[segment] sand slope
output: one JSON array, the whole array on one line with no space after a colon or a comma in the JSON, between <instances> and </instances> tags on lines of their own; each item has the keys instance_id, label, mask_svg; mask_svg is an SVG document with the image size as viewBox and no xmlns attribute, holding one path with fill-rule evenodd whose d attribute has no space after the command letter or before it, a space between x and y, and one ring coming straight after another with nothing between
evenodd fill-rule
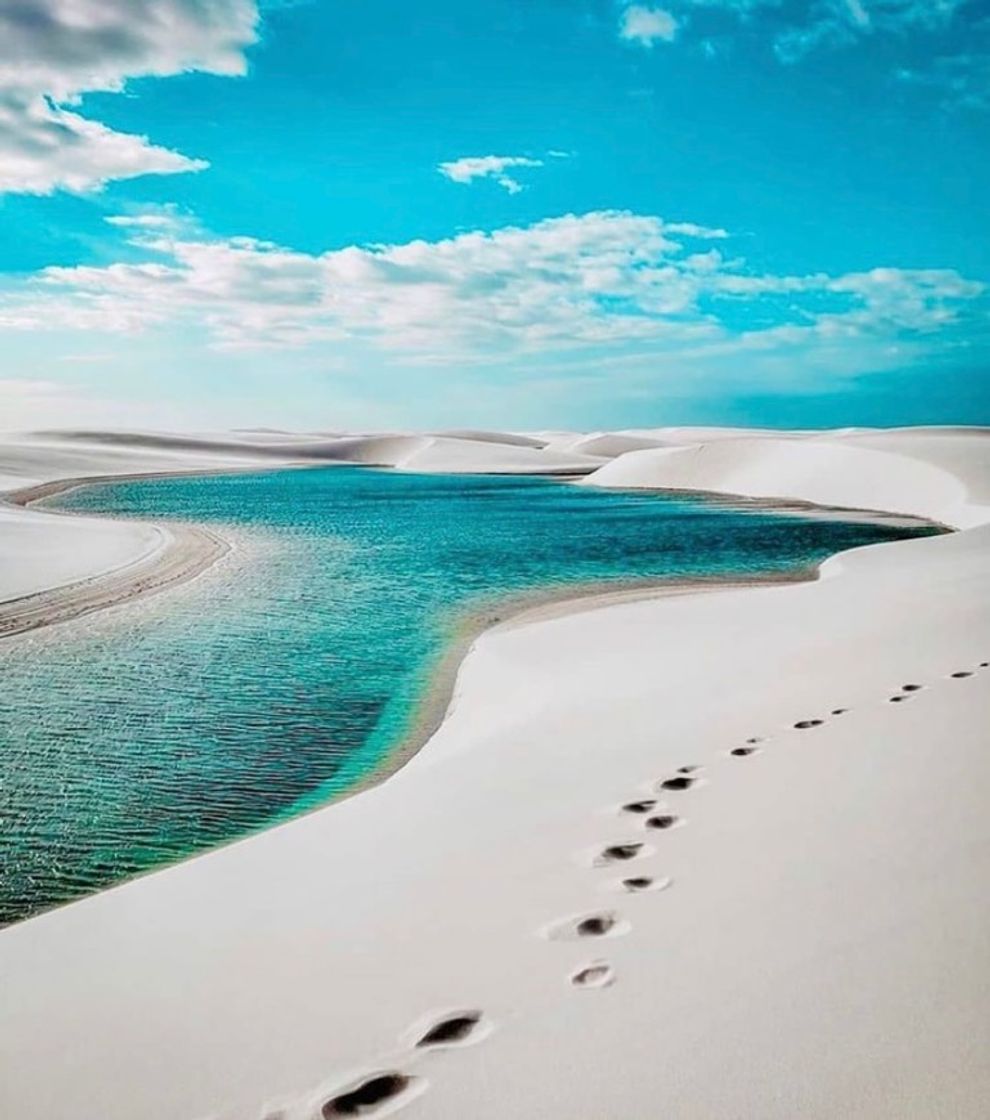
<instances>
[{"instance_id":1,"label":"sand slope","mask_svg":"<svg viewBox=\"0 0 990 1120\"><path fill-rule=\"evenodd\" d=\"M620 604L489 631L466 658L446 723L410 764L382 786L258 837L0 932L0 1114L110 1120L311 1120L345 1114L448 1120L631 1120L659 1116L685 1120L971 1120L984 1117L990 1088L990 815L985 810L990 771L990 532L981 503L988 482L982 433L862 434L780 440L756 436L677 457L648 450L623 455L595 479L631 485L691 485L871 507L890 497L898 510L976 526L957 534L860 549L828 561L818 582ZM442 1020L448 1045L415 1045ZM355 1101L378 1096L382 1106L362 1112Z\"/></svg>"},{"instance_id":2,"label":"sand slope","mask_svg":"<svg viewBox=\"0 0 990 1120\"><path fill-rule=\"evenodd\" d=\"M990 468L990 434L918 436L909 433L882 438L856 436L804 439L749 437L627 453L605 465L584 480L589 485L636 488L700 489L759 498L791 498L828 505L880 510L926 517L962 528L990 518L990 506L985 506Z\"/></svg>"}]
</instances>

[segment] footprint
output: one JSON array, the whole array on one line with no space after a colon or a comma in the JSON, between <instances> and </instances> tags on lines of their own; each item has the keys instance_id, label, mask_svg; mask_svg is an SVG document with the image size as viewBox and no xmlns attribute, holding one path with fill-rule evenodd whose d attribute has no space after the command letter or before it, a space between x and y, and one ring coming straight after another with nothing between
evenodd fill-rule
<instances>
[{"instance_id":1,"label":"footprint","mask_svg":"<svg viewBox=\"0 0 990 1120\"><path fill-rule=\"evenodd\" d=\"M895 703L899 702L903 702L910 699L910 695L895 695L889 698L889 702Z\"/></svg>"},{"instance_id":2,"label":"footprint","mask_svg":"<svg viewBox=\"0 0 990 1120\"><path fill-rule=\"evenodd\" d=\"M625 803L621 808L623 812L635 814L644 814L649 812L657 805L656 800L652 799L646 799Z\"/></svg>"},{"instance_id":3,"label":"footprint","mask_svg":"<svg viewBox=\"0 0 990 1120\"><path fill-rule=\"evenodd\" d=\"M608 846L599 853L595 860L596 864L601 865L629 860L649 854L650 850L641 842L615 844Z\"/></svg>"},{"instance_id":4,"label":"footprint","mask_svg":"<svg viewBox=\"0 0 990 1120\"><path fill-rule=\"evenodd\" d=\"M850 710L847 708L836 708L831 711L831 715L835 716L839 716L847 713Z\"/></svg>"},{"instance_id":5,"label":"footprint","mask_svg":"<svg viewBox=\"0 0 990 1120\"><path fill-rule=\"evenodd\" d=\"M799 721L794 724L794 728L802 730L817 727L822 725L824 721L820 719L808 719Z\"/></svg>"},{"instance_id":6,"label":"footprint","mask_svg":"<svg viewBox=\"0 0 990 1120\"><path fill-rule=\"evenodd\" d=\"M747 744L756 744L761 742L764 740L760 737L751 737L745 740Z\"/></svg>"},{"instance_id":7,"label":"footprint","mask_svg":"<svg viewBox=\"0 0 990 1120\"><path fill-rule=\"evenodd\" d=\"M321 1110L322 1120L332 1120L337 1117L346 1117L371 1115L385 1105L410 1092L415 1083L420 1080L399 1072L392 1071L374 1075L359 1083L353 1088L331 1098L324 1103Z\"/></svg>"},{"instance_id":8,"label":"footprint","mask_svg":"<svg viewBox=\"0 0 990 1120\"><path fill-rule=\"evenodd\" d=\"M990 662L986 661L981 661L978 667L981 668L986 668L990 667Z\"/></svg>"},{"instance_id":9,"label":"footprint","mask_svg":"<svg viewBox=\"0 0 990 1120\"><path fill-rule=\"evenodd\" d=\"M661 781L658 788L667 791L682 791L690 789L696 783L696 779L685 776L676 776L671 778Z\"/></svg>"},{"instance_id":10,"label":"footprint","mask_svg":"<svg viewBox=\"0 0 990 1120\"><path fill-rule=\"evenodd\" d=\"M697 765L688 765L679 767L677 773L686 775L693 773L701 769L701 767Z\"/></svg>"},{"instance_id":11,"label":"footprint","mask_svg":"<svg viewBox=\"0 0 990 1120\"><path fill-rule=\"evenodd\" d=\"M673 882L669 877L657 878L646 876L637 876L621 880L620 887L629 893L641 893L647 891L657 891L667 889Z\"/></svg>"},{"instance_id":12,"label":"footprint","mask_svg":"<svg viewBox=\"0 0 990 1120\"><path fill-rule=\"evenodd\" d=\"M734 748L729 751L730 756L745 757L757 753L758 748L750 746L743 746Z\"/></svg>"},{"instance_id":13,"label":"footprint","mask_svg":"<svg viewBox=\"0 0 990 1120\"><path fill-rule=\"evenodd\" d=\"M595 961L579 969L570 976L570 982L573 986L581 988L603 988L609 986L615 982L615 974L613 968L605 961Z\"/></svg>"},{"instance_id":14,"label":"footprint","mask_svg":"<svg viewBox=\"0 0 990 1120\"><path fill-rule=\"evenodd\" d=\"M545 936L555 940L574 940L578 939L620 936L630 931L629 923L621 919L617 913L610 911L603 911L566 919L553 924L544 930Z\"/></svg>"},{"instance_id":15,"label":"footprint","mask_svg":"<svg viewBox=\"0 0 990 1120\"><path fill-rule=\"evenodd\" d=\"M482 1013L478 1011L465 1011L445 1017L429 1028L414 1045L418 1048L455 1045L467 1041L475 1032L482 1019Z\"/></svg>"},{"instance_id":16,"label":"footprint","mask_svg":"<svg viewBox=\"0 0 990 1120\"><path fill-rule=\"evenodd\" d=\"M951 678L956 679L960 679L969 677L974 674L970 671L957 671L950 674Z\"/></svg>"},{"instance_id":17,"label":"footprint","mask_svg":"<svg viewBox=\"0 0 990 1120\"><path fill-rule=\"evenodd\" d=\"M680 818L672 814L660 814L646 819L645 825L648 829L659 830L664 830L672 828L680 822Z\"/></svg>"},{"instance_id":18,"label":"footprint","mask_svg":"<svg viewBox=\"0 0 990 1120\"><path fill-rule=\"evenodd\" d=\"M911 692L915 692L920 690L925 686L918 684L913 683L902 685L902 691L910 693Z\"/></svg>"}]
</instances>

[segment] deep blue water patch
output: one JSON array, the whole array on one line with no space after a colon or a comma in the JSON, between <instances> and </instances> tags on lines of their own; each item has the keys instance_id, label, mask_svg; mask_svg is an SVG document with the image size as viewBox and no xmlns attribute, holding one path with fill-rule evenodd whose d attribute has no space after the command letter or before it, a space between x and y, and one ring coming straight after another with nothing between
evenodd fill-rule
<instances>
[{"instance_id":1,"label":"deep blue water patch","mask_svg":"<svg viewBox=\"0 0 990 1120\"><path fill-rule=\"evenodd\" d=\"M10 922L264 827L341 794L379 765L402 740L436 664L464 617L511 594L632 580L791 571L850 547L911 536L926 530L743 511L707 500L586 488L532 478L426 476L345 467L134 481L88 487L62 496L57 504L71 510L211 523L236 537L235 555L191 584L146 601L0 643L0 810L3 822L0 921Z\"/></svg>"}]
</instances>

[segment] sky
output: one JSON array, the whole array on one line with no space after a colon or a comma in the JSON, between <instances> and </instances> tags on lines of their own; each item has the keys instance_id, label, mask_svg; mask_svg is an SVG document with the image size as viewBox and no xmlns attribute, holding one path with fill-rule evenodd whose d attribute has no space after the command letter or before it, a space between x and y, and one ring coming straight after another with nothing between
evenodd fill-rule
<instances>
[{"instance_id":1,"label":"sky","mask_svg":"<svg viewBox=\"0 0 990 1120\"><path fill-rule=\"evenodd\" d=\"M95 427L209 428L256 425L305 429L602 428L697 424L809 427L990 422L990 0L417 0L0 0L0 428Z\"/></svg>"}]
</instances>

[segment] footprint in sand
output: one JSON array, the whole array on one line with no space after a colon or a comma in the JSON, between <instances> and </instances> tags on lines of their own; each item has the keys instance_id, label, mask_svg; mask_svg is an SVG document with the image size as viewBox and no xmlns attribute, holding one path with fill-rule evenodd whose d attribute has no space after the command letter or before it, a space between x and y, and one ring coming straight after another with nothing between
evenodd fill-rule
<instances>
[{"instance_id":1,"label":"footprint in sand","mask_svg":"<svg viewBox=\"0 0 990 1120\"><path fill-rule=\"evenodd\" d=\"M740 757L746 757L758 752L758 748L754 746L742 746L733 748L728 752L731 756Z\"/></svg>"},{"instance_id":2,"label":"footprint in sand","mask_svg":"<svg viewBox=\"0 0 990 1120\"><path fill-rule=\"evenodd\" d=\"M973 675L972 671L957 671L950 674L951 679L961 679L969 677Z\"/></svg>"},{"instance_id":3,"label":"footprint in sand","mask_svg":"<svg viewBox=\"0 0 990 1120\"><path fill-rule=\"evenodd\" d=\"M801 730L814 728L822 725L824 721L821 719L805 719L797 722L793 725L795 729Z\"/></svg>"},{"instance_id":4,"label":"footprint in sand","mask_svg":"<svg viewBox=\"0 0 990 1120\"><path fill-rule=\"evenodd\" d=\"M543 931L548 938L555 940L578 940L588 938L612 937L621 936L629 932L630 924L613 911L602 911L565 919L552 924Z\"/></svg>"},{"instance_id":5,"label":"footprint in sand","mask_svg":"<svg viewBox=\"0 0 990 1120\"><path fill-rule=\"evenodd\" d=\"M618 884L619 889L632 893L639 893L664 890L671 886L673 880L668 877L634 876L620 880Z\"/></svg>"},{"instance_id":6,"label":"footprint in sand","mask_svg":"<svg viewBox=\"0 0 990 1120\"><path fill-rule=\"evenodd\" d=\"M644 799L626 803L621 806L621 811L633 814L644 814L650 812L657 804L656 800L652 799Z\"/></svg>"},{"instance_id":7,"label":"footprint in sand","mask_svg":"<svg viewBox=\"0 0 990 1120\"><path fill-rule=\"evenodd\" d=\"M645 822L645 827L652 830L666 830L672 828L681 823L681 819L675 815L671 814L659 814L648 818Z\"/></svg>"},{"instance_id":8,"label":"footprint in sand","mask_svg":"<svg viewBox=\"0 0 990 1120\"><path fill-rule=\"evenodd\" d=\"M697 784L697 779L683 775L679 775L674 777L663 780L658 783L658 789L665 791L685 791Z\"/></svg>"},{"instance_id":9,"label":"footprint in sand","mask_svg":"<svg viewBox=\"0 0 990 1120\"><path fill-rule=\"evenodd\" d=\"M419 1039L414 1045L418 1048L444 1047L463 1044L469 1041L478 1041L482 1027L482 1012L477 1010L469 1010L448 1015L434 1023Z\"/></svg>"},{"instance_id":10,"label":"footprint in sand","mask_svg":"<svg viewBox=\"0 0 990 1120\"><path fill-rule=\"evenodd\" d=\"M836 716L840 716L847 713L851 709L845 708L836 708L831 711L831 715Z\"/></svg>"},{"instance_id":11,"label":"footprint in sand","mask_svg":"<svg viewBox=\"0 0 990 1120\"><path fill-rule=\"evenodd\" d=\"M630 842L610 845L601 850L594 859L595 866L601 866L617 862L622 862L652 854L653 849L641 842Z\"/></svg>"},{"instance_id":12,"label":"footprint in sand","mask_svg":"<svg viewBox=\"0 0 990 1120\"><path fill-rule=\"evenodd\" d=\"M609 986L615 982L615 974L613 968L605 961L594 961L572 973L569 979L572 985L579 988L600 989Z\"/></svg>"},{"instance_id":13,"label":"footprint in sand","mask_svg":"<svg viewBox=\"0 0 990 1120\"><path fill-rule=\"evenodd\" d=\"M410 1098L415 1090L425 1089L425 1081L396 1071L389 1071L376 1074L361 1081L352 1087L332 1097L323 1104L320 1113L323 1120L333 1120L333 1118L373 1115L388 1105L395 1105L401 1097Z\"/></svg>"},{"instance_id":14,"label":"footprint in sand","mask_svg":"<svg viewBox=\"0 0 990 1120\"><path fill-rule=\"evenodd\" d=\"M915 683L901 685L902 692L909 693L920 691L925 686Z\"/></svg>"}]
</instances>

